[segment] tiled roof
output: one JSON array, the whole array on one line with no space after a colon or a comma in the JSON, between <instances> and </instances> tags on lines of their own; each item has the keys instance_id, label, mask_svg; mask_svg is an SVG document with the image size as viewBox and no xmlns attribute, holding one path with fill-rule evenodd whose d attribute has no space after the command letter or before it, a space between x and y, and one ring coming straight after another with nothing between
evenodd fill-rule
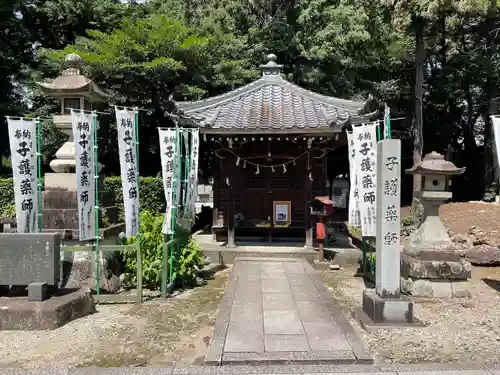
<instances>
[{"instance_id":1,"label":"tiled roof","mask_svg":"<svg viewBox=\"0 0 500 375\"><path fill-rule=\"evenodd\" d=\"M327 130L340 131L345 124L362 122L367 120L373 114L365 115L360 115L366 103L324 96L302 88L287 81L281 77L280 70L281 66L274 62L276 56L270 55L268 64L262 66L263 70L263 75L260 79L225 94L204 100L189 102L180 102L176 103L182 117L194 122L203 128L224 131L252 132L265 131L273 132L278 131L292 132L290 131Z\"/></svg>"}]
</instances>

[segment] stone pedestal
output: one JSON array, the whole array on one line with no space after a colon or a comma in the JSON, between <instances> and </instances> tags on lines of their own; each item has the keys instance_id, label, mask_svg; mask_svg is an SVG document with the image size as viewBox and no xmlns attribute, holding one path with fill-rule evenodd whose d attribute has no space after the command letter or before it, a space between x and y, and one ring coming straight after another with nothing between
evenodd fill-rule
<instances>
[{"instance_id":1,"label":"stone pedestal","mask_svg":"<svg viewBox=\"0 0 500 375\"><path fill-rule=\"evenodd\" d=\"M407 254L402 254L401 261L401 288L403 293L416 296L441 298L462 297L468 297L467 282L471 275L471 264L465 260L461 259L459 254L447 252L433 252L425 252L418 257L410 256Z\"/></svg>"},{"instance_id":2,"label":"stone pedestal","mask_svg":"<svg viewBox=\"0 0 500 375\"><path fill-rule=\"evenodd\" d=\"M45 179L43 222L44 231L60 233L63 245L68 246L81 245L85 247L85 243L80 243L78 239L78 206L76 186L76 173L47 173ZM61 286L69 288L87 287L94 290L96 283L95 277L96 263L94 253L87 251L80 252L68 252L61 254ZM116 244L119 234L124 231L124 224L118 224L118 209L114 204L114 197L100 188L99 199L102 208L99 213L100 245ZM102 291L115 292L120 288L119 276L122 270L117 255L111 252L100 252L100 283ZM100 178L101 183L104 178Z\"/></svg>"},{"instance_id":3,"label":"stone pedestal","mask_svg":"<svg viewBox=\"0 0 500 375\"><path fill-rule=\"evenodd\" d=\"M414 316L413 302L403 295L398 298L380 297L373 288L363 291L363 299L362 308L359 308L354 311L354 316L365 330L370 332L382 328L390 328L413 327L426 326Z\"/></svg>"},{"instance_id":4,"label":"stone pedestal","mask_svg":"<svg viewBox=\"0 0 500 375\"><path fill-rule=\"evenodd\" d=\"M424 191L422 198L424 209L424 221L415 232L411 235L409 244L404 249L401 258L401 284L403 293L416 296L441 298L462 297L470 296L467 290L467 281L471 276L471 264L463 259L456 250L439 216L439 206L443 201L441 192Z\"/></svg>"}]
</instances>

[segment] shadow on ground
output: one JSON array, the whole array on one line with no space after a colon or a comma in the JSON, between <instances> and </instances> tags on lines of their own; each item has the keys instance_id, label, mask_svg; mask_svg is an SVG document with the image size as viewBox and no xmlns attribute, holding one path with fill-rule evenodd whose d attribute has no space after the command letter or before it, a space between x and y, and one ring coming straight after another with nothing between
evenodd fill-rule
<instances>
[{"instance_id":1,"label":"shadow on ground","mask_svg":"<svg viewBox=\"0 0 500 375\"><path fill-rule=\"evenodd\" d=\"M500 293L500 280L491 279L487 278L482 278L482 281L491 288L495 290Z\"/></svg>"}]
</instances>

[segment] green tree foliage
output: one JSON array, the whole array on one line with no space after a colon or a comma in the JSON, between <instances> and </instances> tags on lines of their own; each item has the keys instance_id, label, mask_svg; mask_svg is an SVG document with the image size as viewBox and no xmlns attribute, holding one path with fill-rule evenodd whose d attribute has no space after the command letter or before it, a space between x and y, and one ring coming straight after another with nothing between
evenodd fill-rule
<instances>
[{"instance_id":1,"label":"green tree foliage","mask_svg":"<svg viewBox=\"0 0 500 375\"><path fill-rule=\"evenodd\" d=\"M406 119L393 122L394 135L403 139L404 166L408 167L423 154L433 150L444 153L458 164L468 167L465 177L454 187L461 186L466 194L456 197L477 199L491 182L492 154L490 114L497 112L499 77L498 30L500 23L497 0L460 0L444 2L436 0L265 0L159 0L137 1L97 0L0 0L2 27L0 45L0 115L29 113L46 117L58 109L54 102L40 95L34 84L37 80L54 77L61 71L64 54L77 51L86 61L85 72L112 94L111 103L147 108L149 112L141 112L141 174L155 176L159 170L156 127L170 125L165 113L173 110L171 96L177 100L193 100L226 92L258 77L258 67L267 53L275 53L283 65L286 78L315 91L342 97L372 97L389 104L393 116ZM111 108L102 108L110 114L101 116L101 159L108 174L117 172L116 137ZM44 158L46 164L63 138L47 124ZM0 144L0 154L9 154L4 135Z\"/></svg>"},{"instance_id":2,"label":"green tree foliage","mask_svg":"<svg viewBox=\"0 0 500 375\"><path fill-rule=\"evenodd\" d=\"M111 93L111 102L120 105L136 106L149 109L140 122L146 126L141 128L141 160L147 160L141 166L142 174L155 174L159 169L159 158L150 158L158 152L158 136L157 127L171 124L164 114L174 110L170 98L172 94L176 100L195 100L207 95L214 95L226 92L236 85L240 85L256 77L257 71L248 58L250 51L243 38L216 31L212 33L200 31L188 25L180 19L175 19L163 14L152 14L140 19L124 18L121 27L108 33L93 30L87 32L88 37L78 37L74 43L61 50L41 50L49 66L60 65L67 53L74 52L80 54L86 63L87 71L99 84ZM104 165L117 165L117 155L115 148L104 154ZM106 120L112 125L113 119L111 115ZM106 139L116 139L112 135Z\"/></svg>"}]
</instances>

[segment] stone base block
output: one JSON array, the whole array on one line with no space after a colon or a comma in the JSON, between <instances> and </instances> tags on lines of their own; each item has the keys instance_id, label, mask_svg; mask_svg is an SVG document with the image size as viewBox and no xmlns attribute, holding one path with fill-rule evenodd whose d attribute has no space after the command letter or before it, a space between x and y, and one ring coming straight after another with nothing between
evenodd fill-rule
<instances>
[{"instance_id":1,"label":"stone base block","mask_svg":"<svg viewBox=\"0 0 500 375\"><path fill-rule=\"evenodd\" d=\"M327 261L322 261L314 260L313 265L315 270L319 270L323 271L331 269L330 268L330 263Z\"/></svg>"},{"instance_id":2,"label":"stone base block","mask_svg":"<svg viewBox=\"0 0 500 375\"><path fill-rule=\"evenodd\" d=\"M423 279L401 278L401 289L403 293L420 297L443 298L461 298L470 297L470 293L467 286L468 286L467 280L460 280L452 279L448 280L444 279Z\"/></svg>"},{"instance_id":3,"label":"stone base block","mask_svg":"<svg viewBox=\"0 0 500 375\"><path fill-rule=\"evenodd\" d=\"M470 263L464 260L451 261L449 260L424 260L403 254L401 254L401 275L405 278L434 279L448 279L465 280L471 277L471 273L472 267Z\"/></svg>"},{"instance_id":4,"label":"stone base block","mask_svg":"<svg viewBox=\"0 0 500 375\"><path fill-rule=\"evenodd\" d=\"M36 282L28 284L28 301L34 301L41 302L45 300L49 297L49 286L47 283L43 282Z\"/></svg>"},{"instance_id":5,"label":"stone base block","mask_svg":"<svg viewBox=\"0 0 500 375\"><path fill-rule=\"evenodd\" d=\"M365 330L370 331L376 330L382 328L392 328L413 327L426 326L414 316L413 309L413 302L404 296L397 298L382 298L372 289L363 291L363 307L355 310L353 314L355 318Z\"/></svg>"},{"instance_id":6,"label":"stone base block","mask_svg":"<svg viewBox=\"0 0 500 375\"><path fill-rule=\"evenodd\" d=\"M52 330L58 328L71 321L91 314L95 312L95 304L90 290L73 290L59 290L50 298L42 302L30 301L28 297L0 297L0 330Z\"/></svg>"}]
</instances>

